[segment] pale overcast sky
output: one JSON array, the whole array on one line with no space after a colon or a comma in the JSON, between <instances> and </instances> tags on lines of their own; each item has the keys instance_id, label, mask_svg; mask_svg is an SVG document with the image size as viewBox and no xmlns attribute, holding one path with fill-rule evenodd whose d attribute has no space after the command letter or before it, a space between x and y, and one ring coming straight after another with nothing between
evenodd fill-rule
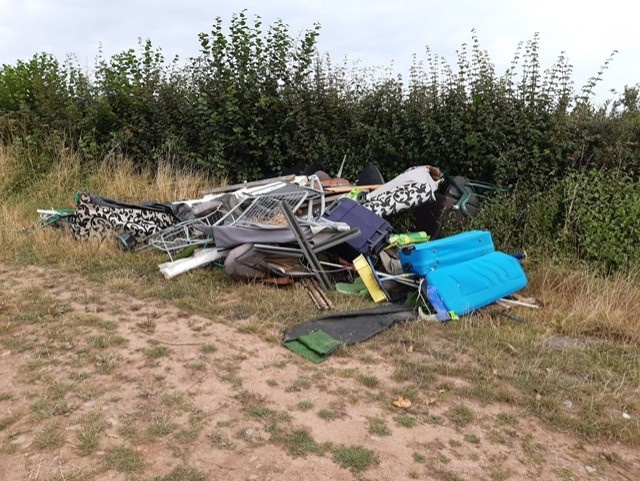
<instances>
[{"instance_id":1,"label":"pale overcast sky","mask_svg":"<svg viewBox=\"0 0 640 481\"><path fill-rule=\"evenodd\" d=\"M563 50L573 66L576 92L594 74L613 51L619 50L598 88L598 101L611 98L610 89L621 92L625 85L640 84L640 4L623 0L594 1L530 0L326 0L311 2L296 0L253 0L235 1L209 0L0 0L0 64L13 64L19 59L27 59L37 52L46 51L63 61L67 54L75 53L81 64L92 68L100 44L106 56L137 47L138 38L149 39L170 59L176 54L183 58L198 55L197 33L209 30L216 17L221 16L227 26L232 15L245 9L251 20L255 14L262 17L265 28L278 18L288 24L292 37L319 22L321 29L318 46L321 53L328 53L336 64L346 56L349 63L358 61L361 66L394 66L395 72L406 73L414 53L424 60L426 46L455 66L455 53L463 43L471 43L471 31L475 28L482 49L487 50L498 74L502 74L513 59L518 43L530 40L537 31L540 35L541 59L543 67L549 67Z\"/></svg>"}]
</instances>

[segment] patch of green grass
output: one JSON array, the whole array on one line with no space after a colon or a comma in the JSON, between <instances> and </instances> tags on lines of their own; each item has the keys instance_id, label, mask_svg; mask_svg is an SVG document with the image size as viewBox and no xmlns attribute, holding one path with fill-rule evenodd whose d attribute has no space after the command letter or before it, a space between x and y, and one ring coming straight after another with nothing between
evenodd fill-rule
<instances>
[{"instance_id":1,"label":"patch of green grass","mask_svg":"<svg viewBox=\"0 0 640 481\"><path fill-rule=\"evenodd\" d=\"M323 409L319 411L318 410L317 416L326 421L332 421L340 418L341 414L329 409Z\"/></svg>"},{"instance_id":2,"label":"patch of green grass","mask_svg":"<svg viewBox=\"0 0 640 481\"><path fill-rule=\"evenodd\" d=\"M96 314L90 313L75 313L74 316L79 325L83 326L94 327L102 329L107 331L111 331L115 330L117 326L117 322L112 320L105 320L100 316Z\"/></svg>"},{"instance_id":3,"label":"patch of green grass","mask_svg":"<svg viewBox=\"0 0 640 481\"><path fill-rule=\"evenodd\" d=\"M463 404L457 404L445 412L445 416L454 424L459 427L463 427L467 425L474 420L474 415L470 408Z\"/></svg>"},{"instance_id":4,"label":"patch of green grass","mask_svg":"<svg viewBox=\"0 0 640 481\"><path fill-rule=\"evenodd\" d=\"M567 469L560 469L556 471L556 474L559 480L564 481L572 481L576 479L571 471Z\"/></svg>"},{"instance_id":5,"label":"patch of green grass","mask_svg":"<svg viewBox=\"0 0 640 481\"><path fill-rule=\"evenodd\" d=\"M167 393L162 396L162 404L168 407L171 407L183 410L189 409L189 403L185 399L183 394L178 392L173 392L171 393Z\"/></svg>"},{"instance_id":6,"label":"patch of green grass","mask_svg":"<svg viewBox=\"0 0 640 481\"><path fill-rule=\"evenodd\" d=\"M374 375L359 375L357 378L360 383L369 388L375 388L379 386L380 382L380 380Z\"/></svg>"},{"instance_id":7,"label":"patch of green grass","mask_svg":"<svg viewBox=\"0 0 640 481\"><path fill-rule=\"evenodd\" d=\"M203 354L209 354L213 353L217 351L217 347L214 344L208 343L201 346L201 349L200 349Z\"/></svg>"},{"instance_id":8,"label":"patch of green grass","mask_svg":"<svg viewBox=\"0 0 640 481\"><path fill-rule=\"evenodd\" d=\"M279 361L275 361L270 364L269 364L264 367L272 367L276 369L282 369L286 367L288 363L287 362L286 360L277 360Z\"/></svg>"},{"instance_id":9,"label":"patch of green grass","mask_svg":"<svg viewBox=\"0 0 640 481\"><path fill-rule=\"evenodd\" d=\"M175 434L174 438L178 443L185 444L190 444L194 442L198 437L199 431L194 429L181 429Z\"/></svg>"},{"instance_id":10,"label":"patch of green grass","mask_svg":"<svg viewBox=\"0 0 640 481\"><path fill-rule=\"evenodd\" d=\"M252 417L260 419L275 419L277 416L277 412L263 405L253 405L248 408L247 413Z\"/></svg>"},{"instance_id":11,"label":"patch of green grass","mask_svg":"<svg viewBox=\"0 0 640 481\"><path fill-rule=\"evenodd\" d=\"M293 383L285 388L285 392L297 392L310 389L312 385L312 381L307 377L301 376L296 379Z\"/></svg>"},{"instance_id":12,"label":"patch of green grass","mask_svg":"<svg viewBox=\"0 0 640 481\"><path fill-rule=\"evenodd\" d=\"M379 464L379 457L372 451L362 446L347 446L341 445L333 448L332 457L334 461L343 468L348 469L355 473L361 472L371 467L371 466Z\"/></svg>"},{"instance_id":13,"label":"patch of green grass","mask_svg":"<svg viewBox=\"0 0 640 481\"><path fill-rule=\"evenodd\" d=\"M12 351L19 353L23 353L30 350L34 349L35 345L31 343L22 335L18 335L10 338L5 338L1 340L3 346Z\"/></svg>"},{"instance_id":14,"label":"patch of green grass","mask_svg":"<svg viewBox=\"0 0 640 481\"><path fill-rule=\"evenodd\" d=\"M116 354L110 353L105 354L96 356L95 363L97 370L100 374L110 374L114 371L118 364L120 360L120 356Z\"/></svg>"},{"instance_id":15,"label":"patch of green grass","mask_svg":"<svg viewBox=\"0 0 640 481\"><path fill-rule=\"evenodd\" d=\"M9 401L13 399L13 394L7 392L5 393L0 393L0 402L7 401Z\"/></svg>"},{"instance_id":16,"label":"patch of green grass","mask_svg":"<svg viewBox=\"0 0 640 481\"><path fill-rule=\"evenodd\" d=\"M216 426L219 427L229 427L233 425L235 421L234 419L224 419L216 421Z\"/></svg>"},{"instance_id":17,"label":"patch of green grass","mask_svg":"<svg viewBox=\"0 0 640 481\"><path fill-rule=\"evenodd\" d=\"M245 322L236 326L239 333L246 334L260 334L265 327L264 323L260 321L251 321L249 322Z\"/></svg>"},{"instance_id":18,"label":"patch of green grass","mask_svg":"<svg viewBox=\"0 0 640 481\"><path fill-rule=\"evenodd\" d=\"M238 375L234 373L231 372L219 375L220 380L221 380L237 388L241 387L243 384L244 380Z\"/></svg>"},{"instance_id":19,"label":"patch of green grass","mask_svg":"<svg viewBox=\"0 0 640 481\"><path fill-rule=\"evenodd\" d=\"M413 461L420 464L424 464L426 461L426 457L420 453L414 452L412 455Z\"/></svg>"},{"instance_id":20,"label":"patch of green grass","mask_svg":"<svg viewBox=\"0 0 640 481\"><path fill-rule=\"evenodd\" d=\"M261 446L265 444L265 440L261 433L252 428L243 428L238 430L236 434L236 438L240 439L252 446ZM270 424L271 430L273 430L274 424Z\"/></svg>"},{"instance_id":21,"label":"patch of green grass","mask_svg":"<svg viewBox=\"0 0 640 481\"><path fill-rule=\"evenodd\" d=\"M413 469L407 473L408 478L411 479L418 479L420 478L420 474L417 470Z\"/></svg>"},{"instance_id":22,"label":"patch of green grass","mask_svg":"<svg viewBox=\"0 0 640 481\"><path fill-rule=\"evenodd\" d=\"M490 470L490 477L491 481L505 481L510 478L511 478L512 474L510 471L503 468L499 466L493 466Z\"/></svg>"},{"instance_id":23,"label":"patch of green grass","mask_svg":"<svg viewBox=\"0 0 640 481\"><path fill-rule=\"evenodd\" d=\"M312 401L308 400L307 400L299 402L296 406L296 408L301 411L307 411L313 409L314 405Z\"/></svg>"},{"instance_id":24,"label":"patch of green grass","mask_svg":"<svg viewBox=\"0 0 640 481\"><path fill-rule=\"evenodd\" d=\"M78 448L83 455L88 455L94 452L99 446L100 436L107 425L101 412L91 412L82 419L79 430L77 432Z\"/></svg>"},{"instance_id":25,"label":"patch of green grass","mask_svg":"<svg viewBox=\"0 0 640 481\"><path fill-rule=\"evenodd\" d=\"M206 371L207 367L207 364L203 361L195 361L187 363L186 368L194 372L201 371Z\"/></svg>"},{"instance_id":26,"label":"patch of green grass","mask_svg":"<svg viewBox=\"0 0 640 481\"><path fill-rule=\"evenodd\" d=\"M158 477L150 478L150 481L207 481L208 477L194 468L183 466L179 466L172 470L169 474L162 476Z\"/></svg>"},{"instance_id":27,"label":"patch of green grass","mask_svg":"<svg viewBox=\"0 0 640 481\"><path fill-rule=\"evenodd\" d=\"M56 382L49 387L48 391L49 397L53 400L58 400L62 399L70 392L74 389L74 385L71 383L60 382Z\"/></svg>"},{"instance_id":28,"label":"patch of green grass","mask_svg":"<svg viewBox=\"0 0 640 481\"><path fill-rule=\"evenodd\" d=\"M79 382L85 381L89 379L91 375L87 372L81 371L73 371L75 372L71 373L69 377L72 381Z\"/></svg>"},{"instance_id":29,"label":"patch of green grass","mask_svg":"<svg viewBox=\"0 0 640 481\"><path fill-rule=\"evenodd\" d=\"M147 334L152 334L155 332L156 326L156 321L152 319L148 318L145 319L136 323L136 327L143 332Z\"/></svg>"},{"instance_id":30,"label":"patch of green grass","mask_svg":"<svg viewBox=\"0 0 640 481\"><path fill-rule=\"evenodd\" d=\"M153 345L146 348L144 352L146 357L150 359L158 359L163 357L167 357L172 352L168 347L163 345L157 344L158 345Z\"/></svg>"},{"instance_id":31,"label":"patch of green grass","mask_svg":"<svg viewBox=\"0 0 640 481\"><path fill-rule=\"evenodd\" d=\"M21 370L23 370L28 373L36 372L42 369L47 366L49 362L47 359L39 358L29 359L26 363L21 366Z\"/></svg>"},{"instance_id":32,"label":"patch of green grass","mask_svg":"<svg viewBox=\"0 0 640 481\"><path fill-rule=\"evenodd\" d=\"M59 423L52 423L44 428L36 437L34 443L38 449L47 450L57 449L63 446L65 442L65 437Z\"/></svg>"},{"instance_id":33,"label":"patch of green grass","mask_svg":"<svg viewBox=\"0 0 640 481\"><path fill-rule=\"evenodd\" d=\"M443 422L443 418L437 415L429 415L425 417L425 421L427 424L434 425L442 425L444 421Z\"/></svg>"},{"instance_id":34,"label":"patch of green grass","mask_svg":"<svg viewBox=\"0 0 640 481\"><path fill-rule=\"evenodd\" d=\"M393 418L393 419L397 425L407 428L411 428L416 426L418 424L418 420L416 417L409 415L398 415Z\"/></svg>"},{"instance_id":35,"label":"patch of green grass","mask_svg":"<svg viewBox=\"0 0 640 481\"><path fill-rule=\"evenodd\" d=\"M21 378L21 382L25 383L45 385L50 384L54 382L50 372L44 369L40 370L30 369L32 370L27 370L27 374ZM47 362L42 359L40 359L41 362Z\"/></svg>"},{"instance_id":36,"label":"patch of green grass","mask_svg":"<svg viewBox=\"0 0 640 481\"><path fill-rule=\"evenodd\" d=\"M47 419L53 416L61 415L70 413L73 409L70 405L62 401L56 401L49 399L40 399L29 406L30 409L37 421Z\"/></svg>"},{"instance_id":37,"label":"patch of green grass","mask_svg":"<svg viewBox=\"0 0 640 481\"><path fill-rule=\"evenodd\" d=\"M95 336L89 337L88 341L90 346L95 349L106 349L110 347L117 346L121 346L127 343L127 339L121 336L117 335L106 335L103 334Z\"/></svg>"},{"instance_id":38,"label":"patch of green grass","mask_svg":"<svg viewBox=\"0 0 640 481\"><path fill-rule=\"evenodd\" d=\"M73 307L67 304L58 304L56 301L55 305L49 307L49 314L53 317L57 317L61 316L66 313L74 311Z\"/></svg>"},{"instance_id":39,"label":"patch of green grass","mask_svg":"<svg viewBox=\"0 0 640 481\"><path fill-rule=\"evenodd\" d=\"M436 479L444 481L465 481L464 479L455 473L448 470L440 469L433 469L432 472Z\"/></svg>"},{"instance_id":40,"label":"patch of green grass","mask_svg":"<svg viewBox=\"0 0 640 481\"><path fill-rule=\"evenodd\" d=\"M411 382L418 388L424 388L431 384L436 379L436 375L429 363L420 362L416 361L412 361L405 356L397 359L395 370L392 376L392 379L398 382Z\"/></svg>"},{"instance_id":41,"label":"patch of green grass","mask_svg":"<svg viewBox=\"0 0 640 481\"><path fill-rule=\"evenodd\" d=\"M321 444L316 441L307 429L295 429L291 431L280 431L273 436L273 440L283 446L292 457L304 457L310 454L321 456L325 454L331 447L331 443L325 443Z\"/></svg>"},{"instance_id":42,"label":"patch of green grass","mask_svg":"<svg viewBox=\"0 0 640 481\"><path fill-rule=\"evenodd\" d=\"M17 452L18 448L18 444L12 443L7 442L5 443L0 444L0 455L9 455L7 456L13 455Z\"/></svg>"},{"instance_id":43,"label":"patch of green grass","mask_svg":"<svg viewBox=\"0 0 640 481\"><path fill-rule=\"evenodd\" d=\"M384 419L378 418L369 419L368 432L373 435L378 436L387 436L391 435L391 431L388 427Z\"/></svg>"},{"instance_id":44,"label":"patch of green grass","mask_svg":"<svg viewBox=\"0 0 640 481\"><path fill-rule=\"evenodd\" d=\"M506 389L495 382L482 378L480 379L475 379L470 386L466 386L455 390L456 394L469 399L476 400L483 404L496 403L515 404L516 401L515 394ZM468 378L471 375L467 374Z\"/></svg>"},{"instance_id":45,"label":"patch of green grass","mask_svg":"<svg viewBox=\"0 0 640 481\"><path fill-rule=\"evenodd\" d=\"M171 433L176 429L177 425L167 416L156 416L152 421L147 430L148 434L154 437L162 437L167 435Z\"/></svg>"},{"instance_id":46,"label":"patch of green grass","mask_svg":"<svg viewBox=\"0 0 640 481\"><path fill-rule=\"evenodd\" d=\"M0 418L0 431L2 431L13 424L21 418L18 414L13 414L11 415Z\"/></svg>"},{"instance_id":47,"label":"patch of green grass","mask_svg":"<svg viewBox=\"0 0 640 481\"><path fill-rule=\"evenodd\" d=\"M268 386L272 387L276 387L278 386L278 382L274 379L268 379L265 381Z\"/></svg>"},{"instance_id":48,"label":"patch of green grass","mask_svg":"<svg viewBox=\"0 0 640 481\"><path fill-rule=\"evenodd\" d=\"M471 444L478 445L480 444L480 439L477 435L473 434L465 434L463 440L464 438L464 441Z\"/></svg>"},{"instance_id":49,"label":"patch of green grass","mask_svg":"<svg viewBox=\"0 0 640 481\"><path fill-rule=\"evenodd\" d=\"M438 463L443 464L449 464L451 461L452 460L443 453L439 453L434 456L433 460Z\"/></svg>"},{"instance_id":50,"label":"patch of green grass","mask_svg":"<svg viewBox=\"0 0 640 481\"><path fill-rule=\"evenodd\" d=\"M144 467L144 463L140 454L136 451L124 446L115 446L110 448L106 451L104 459L107 468L110 469L125 473L133 473L142 471Z\"/></svg>"},{"instance_id":51,"label":"patch of green grass","mask_svg":"<svg viewBox=\"0 0 640 481\"><path fill-rule=\"evenodd\" d=\"M379 360L375 358L372 354L364 352L360 357L360 359L363 363L368 364L375 364L379 362Z\"/></svg>"}]
</instances>

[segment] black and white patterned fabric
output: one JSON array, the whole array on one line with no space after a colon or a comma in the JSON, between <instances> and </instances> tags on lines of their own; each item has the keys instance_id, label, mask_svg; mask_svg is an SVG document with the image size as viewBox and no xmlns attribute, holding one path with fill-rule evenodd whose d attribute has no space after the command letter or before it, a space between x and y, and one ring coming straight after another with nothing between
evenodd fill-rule
<instances>
[{"instance_id":1,"label":"black and white patterned fabric","mask_svg":"<svg viewBox=\"0 0 640 481\"><path fill-rule=\"evenodd\" d=\"M103 238L109 235L114 235L122 233L130 233L138 242L147 237L174 224L179 221L170 208L163 204L137 205L126 204L99 197L87 192L77 194L76 205L76 211L70 222L70 228L75 239L85 239L94 237Z\"/></svg>"},{"instance_id":2,"label":"black and white patterned fabric","mask_svg":"<svg viewBox=\"0 0 640 481\"><path fill-rule=\"evenodd\" d=\"M408 183L399 186L392 190L386 191L374 197L369 196L367 200L362 205L381 217L387 217L422 205L435 199L435 192L430 184L422 183Z\"/></svg>"}]
</instances>

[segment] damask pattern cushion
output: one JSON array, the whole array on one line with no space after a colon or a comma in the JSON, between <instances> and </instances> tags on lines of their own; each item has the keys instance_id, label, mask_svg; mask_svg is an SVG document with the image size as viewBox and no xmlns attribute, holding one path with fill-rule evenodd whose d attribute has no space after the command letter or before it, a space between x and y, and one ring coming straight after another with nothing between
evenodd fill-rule
<instances>
[{"instance_id":1,"label":"damask pattern cushion","mask_svg":"<svg viewBox=\"0 0 640 481\"><path fill-rule=\"evenodd\" d=\"M70 223L70 228L75 239L85 239L95 237L103 238L107 236L126 232L132 235L139 242L149 236L172 225L179 220L168 210L164 211L155 207L148 207L118 203L107 200L102 203L102 199L84 191L77 196L76 211Z\"/></svg>"}]
</instances>

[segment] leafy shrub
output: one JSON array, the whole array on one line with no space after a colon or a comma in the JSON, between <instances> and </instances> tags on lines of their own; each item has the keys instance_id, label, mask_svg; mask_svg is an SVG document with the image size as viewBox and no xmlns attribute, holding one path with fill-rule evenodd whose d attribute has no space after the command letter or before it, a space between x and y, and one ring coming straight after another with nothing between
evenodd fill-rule
<instances>
[{"instance_id":1,"label":"leafy shrub","mask_svg":"<svg viewBox=\"0 0 640 481\"><path fill-rule=\"evenodd\" d=\"M569 206L566 221L580 257L597 261L612 269L629 266L640 261L640 230L637 223L640 218L640 181L625 174L617 175L600 171L592 171L569 177L567 181Z\"/></svg>"}]
</instances>

